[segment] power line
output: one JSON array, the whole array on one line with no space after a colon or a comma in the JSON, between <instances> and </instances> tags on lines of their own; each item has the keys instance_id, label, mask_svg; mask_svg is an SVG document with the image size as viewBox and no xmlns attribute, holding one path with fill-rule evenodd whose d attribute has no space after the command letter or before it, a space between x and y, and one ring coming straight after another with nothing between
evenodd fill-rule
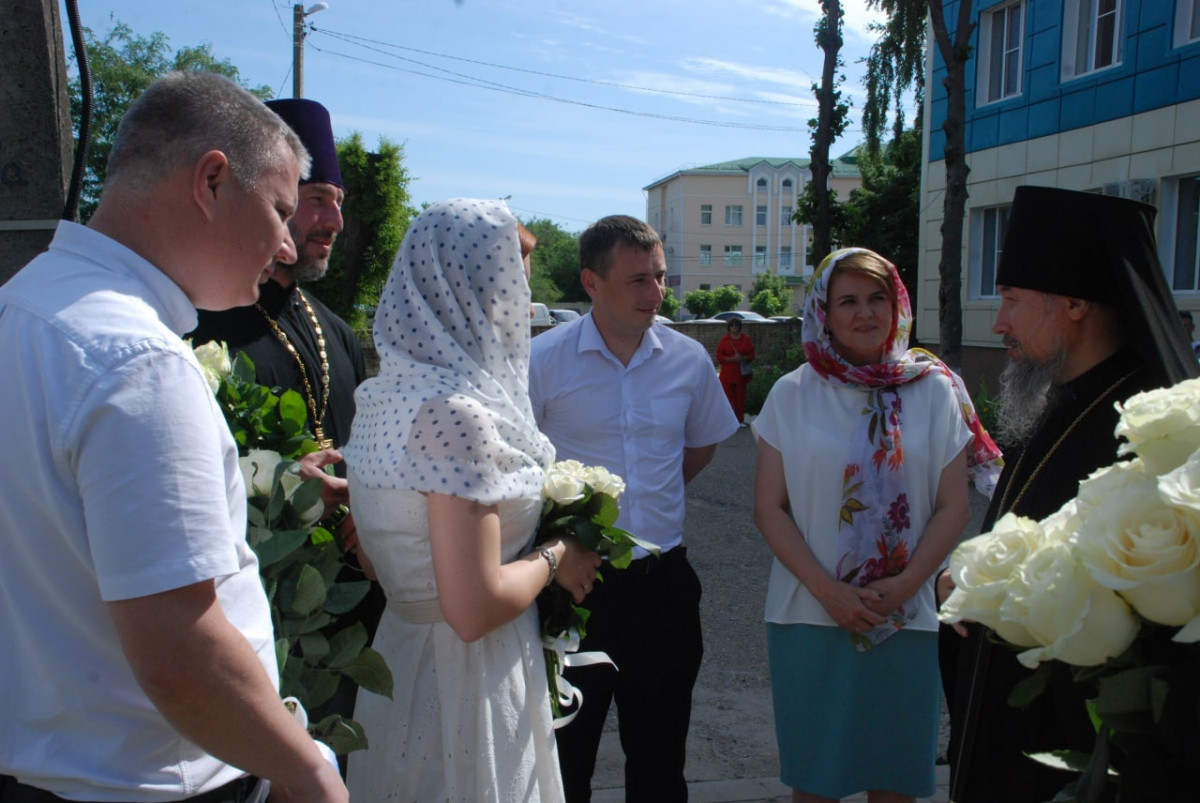
<instances>
[{"instance_id":1,"label":"power line","mask_svg":"<svg viewBox=\"0 0 1200 803\"><path fill-rule=\"evenodd\" d=\"M435 75L396 65L377 61L323 48L318 45L312 45L312 49L334 56L383 68L462 85L471 86L514 95L634 116L661 120L744 130L771 131L790 133L804 133L804 128L708 120L648 112L644 112L569 99L501 84L392 54L383 54L395 59L411 63L447 75ZM369 50L378 50L362 45L356 45Z\"/></svg>"},{"instance_id":2,"label":"power line","mask_svg":"<svg viewBox=\"0 0 1200 803\"><path fill-rule=\"evenodd\" d=\"M814 107L818 105L817 100L787 101L736 97L647 87L624 83L583 78L517 67L428 51L345 33L331 31L314 27L313 30L353 44L369 43L374 45L483 66L528 74L601 86L605 86L641 92L743 103L797 107Z\"/></svg>"}]
</instances>

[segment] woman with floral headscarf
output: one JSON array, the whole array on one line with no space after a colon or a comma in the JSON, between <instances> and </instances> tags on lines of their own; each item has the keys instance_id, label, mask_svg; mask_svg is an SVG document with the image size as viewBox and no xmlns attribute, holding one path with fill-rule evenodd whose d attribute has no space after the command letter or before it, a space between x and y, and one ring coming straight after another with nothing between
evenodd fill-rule
<instances>
[{"instance_id":1,"label":"woman with floral headscarf","mask_svg":"<svg viewBox=\"0 0 1200 803\"><path fill-rule=\"evenodd\" d=\"M793 801L834 800L866 789L871 803L912 800L933 795L940 697L934 579L969 518L967 479L971 473L978 488L990 493L1001 468L1000 454L980 425L961 380L926 351L907 348L912 316L907 294L894 266L874 252L854 247L831 253L817 268L806 301L802 334L807 364L777 381L752 428L759 439L754 519L775 554L766 603L768 649L782 780L793 788Z\"/></svg>"},{"instance_id":2,"label":"woman with floral headscarf","mask_svg":"<svg viewBox=\"0 0 1200 803\"><path fill-rule=\"evenodd\" d=\"M556 801L563 797L535 600L542 588L556 581L580 602L601 560L572 539L552 541L530 551L542 507L541 488L555 451L536 427L527 391L530 296L516 221L502 202L457 199L430 206L409 227L380 300L373 330L382 370L358 388L351 441L343 448L361 548L368 554L389 599L374 645L394 672L392 700L363 692L355 711L370 740L370 749L350 758L348 784L355 801Z\"/></svg>"}]
</instances>

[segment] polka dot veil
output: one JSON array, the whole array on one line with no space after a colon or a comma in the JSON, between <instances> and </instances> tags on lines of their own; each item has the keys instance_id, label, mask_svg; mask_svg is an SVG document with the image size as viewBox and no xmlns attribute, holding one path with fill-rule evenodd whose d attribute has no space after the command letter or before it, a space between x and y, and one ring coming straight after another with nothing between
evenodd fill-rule
<instances>
[{"instance_id":1,"label":"polka dot veil","mask_svg":"<svg viewBox=\"0 0 1200 803\"><path fill-rule=\"evenodd\" d=\"M364 382L355 393L357 410L349 443L341 450L347 463L364 486L441 493L493 504L505 499L540 494L544 470L553 461L554 449L536 427L527 391L530 342L529 293L517 236L517 222L501 201L453 199L429 207L410 225L382 294L375 318L374 338L381 360L380 375Z\"/></svg>"}]
</instances>

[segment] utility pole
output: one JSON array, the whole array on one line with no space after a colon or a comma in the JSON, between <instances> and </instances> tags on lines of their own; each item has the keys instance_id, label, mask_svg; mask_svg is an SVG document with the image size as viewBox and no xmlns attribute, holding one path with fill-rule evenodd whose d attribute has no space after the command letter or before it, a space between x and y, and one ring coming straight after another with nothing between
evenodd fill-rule
<instances>
[{"instance_id":1,"label":"utility pole","mask_svg":"<svg viewBox=\"0 0 1200 803\"><path fill-rule=\"evenodd\" d=\"M64 207L72 157L73 135L69 111L68 84L58 0L19 0L4 3L4 18L0 30L0 107L6 111L0 118L0 282L6 281L22 266L48 246Z\"/></svg>"},{"instance_id":2,"label":"utility pole","mask_svg":"<svg viewBox=\"0 0 1200 803\"><path fill-rule=\"evenodd\" d=\"M295 3L293 9L293 98L303 98L304 41L306 34L304 21L306 17L328 8L328 4L324 2L317 2L305 10L302 3Z\"/></svg>"}]
</instances>

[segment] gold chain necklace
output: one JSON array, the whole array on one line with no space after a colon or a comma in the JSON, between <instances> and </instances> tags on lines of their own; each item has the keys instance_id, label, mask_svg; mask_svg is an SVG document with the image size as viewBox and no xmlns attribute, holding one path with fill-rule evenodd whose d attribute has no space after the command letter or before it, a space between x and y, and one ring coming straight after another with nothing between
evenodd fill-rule
<instances>
[{"instance_id":1,"label":"gold chain necklace","mask_svg":"<svg viewBox=\"0 0 1200 803\"><path fill-rule=\"evenodd\" d=\"M998 517L1018 506L1040 472L1064 441L1090 412L1140 369L1136 368L1114 382L1088 405L1070 424L1045 454L1024 483L1010 507L1007 503L1011 490L1011 485L1007 486L997 509ZM1028 450L1023 451L1014 468L1013 475L1017 476Z\"/></svg>"},{"instance_id":2,"label":"gold chain necklace","mask_svg":"<svg viewBox=\"0 0 1200 803\"><path fill-rule=\"evenodd\" d=\"M319 411L307 374L306 367L298 351L278 324L258 302L254 306L263 316L281 343L296 361L305 391L306 401L313 423L315 438L321 449L333 448L333 441L324 437L322 425L328 406L330 391L330 372L323 330L310 302L297 287L297 293L305 308L315 331L321 365L322 398Z\"/></svg>"}]
</instances>

